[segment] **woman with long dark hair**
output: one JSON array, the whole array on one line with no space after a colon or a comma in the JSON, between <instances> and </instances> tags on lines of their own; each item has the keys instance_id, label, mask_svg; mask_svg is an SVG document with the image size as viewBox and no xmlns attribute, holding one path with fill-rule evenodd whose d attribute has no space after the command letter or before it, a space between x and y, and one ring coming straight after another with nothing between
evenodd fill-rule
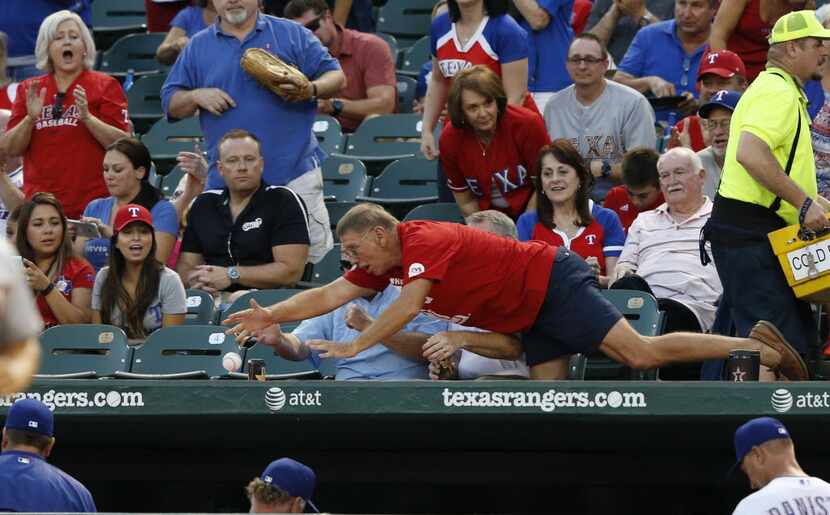
<instances>
[{"instance_id":1,"label":"woman with long dark hair","mask_svg":"<svg viewBox=\"0 0 830 515\"><path fill-rule=\"evenodd\" d=\"M113 235L112 223L119 208L128 204L138 204L150 211L154 220L155 238L157 242L156 258L163 263L167 261L175 244L179 228L178 217L174 205L163 197L162 193L148 182L151 163L149 150L139 141L133 138L122 138L107 147L103 162L103 174L106 186L111 196L93 200L84 208L83 220L93 223L98 226L101 237L92 239L80 237L76 238L75 246L76 252L81 253L98 271L107 263L110 246L109 240Z\"/></svg>"},{"instance_id":2,"label":"woman with long dark hair","mask_svg":"<svg viewBox=\"0 0 830 515\"><path fill-rule=\"evenodd\" d=\"M67 235L67 220L60 202L50 193L37 193L20 208L16 242L22 261L25 277L36 296L37 305L46 328L61 324L72 324L89 323L91 318L90 301L95 272L86 261L73 255L71 242Z\"/></svg>"},{"instance_id":3,"label":"woman with long dark hair","mask_svg":"<svg viewBox=\"0 0 830 515\"><path fill-rule=\"evenodd\" d=\"M101 269L96 277L92 296L93 322L116 325L122 328L131 339L142 339L158 328L183 324L187 312L185 290L179 276L155 258L157 246L151 213L141 205L129 204L116 211L111 242L112 249L109 255L109 266Z\"/></svg>"},{"instance_id":4,"label":"woman with long dark hair","mask_svg":"<svg viewBox=\"0 0 830 515\"><path fill-rule=\"evenodd\" d=\"M625 241L625 234L617 214L596 204L589 197L594 178L579 153L568 139L557 139L540 150L537 165L537 174L534 180L537 193L537 211L526 213L519 218L517 225L520 241L540 240L568 248L586 260L596 270L601 286L608 287L608 277L612 275Z\"/></svg>"}]
</instances>

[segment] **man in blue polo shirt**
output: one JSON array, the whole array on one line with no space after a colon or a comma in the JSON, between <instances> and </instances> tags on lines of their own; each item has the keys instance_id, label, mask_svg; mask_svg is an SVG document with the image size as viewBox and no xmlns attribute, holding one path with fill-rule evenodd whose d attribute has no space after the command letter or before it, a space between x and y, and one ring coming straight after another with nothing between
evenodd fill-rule
<instances>
[{"instance_id":1,"label":"man in blue polo shirt","mask_svg":"<svg viewBox=\"0 0 830 515\"><path fill-rule=\"evenodd\" d=\"M0 457L0 511L27 512L97 512L96 507L89 491L79 482L61 470L44 461L50 454L55 442L53 435L54 422L52 413L46 405L34 399L25 399L17 402L9 409L2 435L2 453Z\"/></svg>"},{"instance_id":2,"label":"man in blue polo shirt","mask_svg":"<svg viewBox=\"0 0 830 515\"><path fill-rule=\"evenodd\" d=\"M671 110L679 113L695 110L697 94L695 86L700 62L707 45L712 20L715 10L715 0L677 0L675 4L675 19L652 24L640 30L636 35L618 68L614 79L644 94L659 97L682 95L688 99ZM658 120L664 120L669 109L657 112Z\"/></svg>"},{"instance_id":3,"label":"man in blue polo shirt","mask_svg":"<svg viewBox=\"0 0 830 515\"><path fill-rule=\"evenodd\" d=\"M271 185L286 185L302 197L308 210L311 242L309 261L316 264L333 245L328 214L323 201L321 163L325 155L318 145L312 130L318 98L332 97L344 86L345 78L337 62L311 31L293 22L261 14L258 10L258 0L213 0L220 18L216 23L193 37L174 65L162 89L162 103L169 120L193 116L198 110L211 166L206 189L221 189L224 185L216 167L219 141L223 135L233 129L242 128L254 134L261 142L266 167L262 180ZM262 48L278 56L287 63L295 65L311 80L316 97L304 102L290 103L261 86L239 66L239 62L245 49Z\"/></svg>"}]
</instances>

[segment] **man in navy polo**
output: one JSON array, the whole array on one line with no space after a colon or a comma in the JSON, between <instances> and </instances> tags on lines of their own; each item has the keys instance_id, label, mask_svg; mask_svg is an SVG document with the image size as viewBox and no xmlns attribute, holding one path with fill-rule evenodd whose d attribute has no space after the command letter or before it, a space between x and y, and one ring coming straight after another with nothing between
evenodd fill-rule
<instances>
[{"instance_id":1,"label":"man in navy polo","mask_svg":"<svg viewBox=\"0 0 830 515\"><path fill-rule=\"evenodd\" d=\"M614 80L633 88L644 94L659 97L683 95L687 100L675 108L658 110L657 115L658 120L665 120L669 110L679 113L692 112L696 107L695 97L697 98L696 83L700 61L707 46L711 25L711 21L715 11L715 0L677 0L675 4L675 19L655 23L640 30L636 35L618 68Z\"/></svg>"},{"instance_id":2,"label":"man in navy polo","mask_svg":"<svg viewBox=\"0 0 830 515\"><path fill-rule=\"evenodd\" d=\"M2 434L2 453L0 457L0 511L27 512L97 512L96 507L89 491L79 482L64 472L44 461L50 454L55 442L53 435L54 422L52 413L46 405L34 399L25 399L14 403L8 412Z\"/></svg>"},{"instance_id":3,"label":"man in navy polo","mask_svg":"<svg viewBox=\"0 0 830 515\"><path fill-rule=\"evenodd\" d=\"M218 158L218 141L230 130L241 128L252 132L262 143L263 156L266 164L263 179L269 185L286 185L302 197L308 209L311 241L309 261L316 264L334 245L328 215L323 199L323 186L320 166L325 154L319 147L312 131L318 98L334 97L346 81L338 63L312 32L293 22L259 13L257 0L213 0L220 18L217 22L192 38L175 63L161 91L164 111L171 120L192 116L198 111L211 165L206 190L218 189L224 186L216 166ZM315 98L302 102L288 102L260 85L239 66L243 52L250 48L262 48L278 56L287 63L295 65L312 81Z\"/></svg>"}]
</instances>

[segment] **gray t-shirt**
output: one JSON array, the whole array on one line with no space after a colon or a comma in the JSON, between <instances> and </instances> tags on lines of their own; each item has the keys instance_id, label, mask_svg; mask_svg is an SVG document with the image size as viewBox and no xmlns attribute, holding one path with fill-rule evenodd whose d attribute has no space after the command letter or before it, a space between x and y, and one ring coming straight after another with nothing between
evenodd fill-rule
<instances>
[{"instance_id":1,"label":"gray t-shirt","mask_svg":"<svg viewBox=\"0 0 830 515\"><path fill-rule=\"evenodd\" d=\"M706 173L704 179L703 194L712 199L714 199L719 185L722 171L715 160L715 156L710 145L697 153L700 158Z\"/></svg>"},{"instance_id":2,"label":"gray t-shirt","mask_svg":"<svg viewBox=\"0 0 830 515\"><path fill-rule=\"evenodd\" d=\"M640 28L637 22L629 17L623 16L619 20L612 34L607 46L609 52L617 63L621 62L632 40ZM646 0L646 9L663 21L674 18L674 0ZM588 30L593 28L611 7L613 0L595 0L586 26Z\"/></svg>"},{"instance_id":3,"label":"gray t-shirt","mask_svg":"<svg viewBox=\"0 0 830 515\"><path fill-rule=\"evenodd\" d=\"M149 334L162 326L164 314L185 314L187 310L185 289L177 273L165 266L160 277L159 291L144 316L144 333ZM93 289L91 306L93 310L101 311L101 292L110 267L104 267L98 272ZM120 310L115 306L112 315L112 324L118 326L122 325Z\"/></svg>"},{"instance_id":4,"label":"gray t-shirt","mask_svg":"<svg viewBox=\"0 0 830 515\"><path fill-rule=\"evenodd\" d=\"M5 239L0 239L0 291L0 335L0 345L15 342L19 342L38 335L43 330L43 323L30 289L25 283L20 258Z\"/></svg>"}]
</instances>

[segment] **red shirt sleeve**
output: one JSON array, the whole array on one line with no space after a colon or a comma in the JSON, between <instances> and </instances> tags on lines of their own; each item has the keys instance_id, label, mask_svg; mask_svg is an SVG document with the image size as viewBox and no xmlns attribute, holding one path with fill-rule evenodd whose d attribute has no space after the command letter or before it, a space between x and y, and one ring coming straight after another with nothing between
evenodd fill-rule
<instances>
[{"instance_id":1,"label":"red shirt sleeve","mask_svg":"<svg viewBox=\"0 0 830 515\"><path fill-rule=\"evenodd\" d=\"M460 192L469 189L461 169L459 160L461 148L461 131L450 124L448 124L442 131L439 142L439 157L442 170L446 177L448 186L451 190Z\"/></svg>"},{"instance_id":2,"label":"red shirt sleeve","mask_svg":"<svg viewBox=\"0 0 830 515\"><path fill-rule=\"evenodd\" d=\"M75 258L73 262L72 270L68 279L72 280L73 288L93 288L96 273L94 269L86 260Z\"/></svg>"},{"instance_id":3,"label":"red shirt sleeve","mask_svg":"<svg viewBox=\"0 0 830 515\"><path fill-rule=\"evenodd\" d=\"M395 70L395 64L392 58L390 48L386 42L378 38L370 38L366 43L363 49L365 61L372 64L366 68L364 76L364 84L367 89L377 86L390 86L396 89L397 85Z\"/></svg>"},{"instance_id":4,"label":"red shirt sleeve","mask_svg":"<svg viewBox=\"0 0 830 515\"><path fill-rule=\"evenodd\" d=\"M364 270L359 268L354 268L354 269L347 271L343 276L346 280L360 287L371 289L378 291L382 291L389 285L391 274L380 276L371 275Z\"/></svg>"},{"instance_id":5,"label":"red shirt sleeve","mask_svg":"<svg viewBox=\"0 0 830 515\"><path fill-rule=\"evenodd\" d=\"M458 250L460 240L457 234L457 230L448 224L432 222L410 222L403 225L400 230L402 249L402 265L404 285L416 279L427 279L435 281L440 281L445 277L448 267Z\"/></svg>"},{"instance_id":6,"label":"red shirt sleeve","mask_svg":"<svg viewBox=\"0 0 830 515\"><path fill-rule=\"evenodd\" d=\"M537 173L536 165L540 149L551 142L550 137L544 123L543 119L533 112L526 111L527 116L518 127L522 130L514 131L518 137L518 141L523 165L526 169L529 177L535 177Z\"/></svg>"},{"instance_id":7,"label":"red shirt sleeve","mask_svg":"<svg viewBox=\"0 0 830 515\"><path fill-rule=\"evenodd\" d=\"M105 77L100 101L94 114L107 124L126 131L128 127L129 116L128 112L127 99L121 86L117 80L109 77Z\"/></svg>"},{"instance_id":8,"label":"red shirt sleeve","mask_svg":"<svg viewBox=\"0 0 830 515\"><path fill-rule=\"evenodd\" d=\"M27 114L26 99L28 88L31 84L31 78L22 82L18 87L17 94L12 109L12 113L7 125L7 129L10 130L19 124Z\"/></svg>"}]
</instances>

